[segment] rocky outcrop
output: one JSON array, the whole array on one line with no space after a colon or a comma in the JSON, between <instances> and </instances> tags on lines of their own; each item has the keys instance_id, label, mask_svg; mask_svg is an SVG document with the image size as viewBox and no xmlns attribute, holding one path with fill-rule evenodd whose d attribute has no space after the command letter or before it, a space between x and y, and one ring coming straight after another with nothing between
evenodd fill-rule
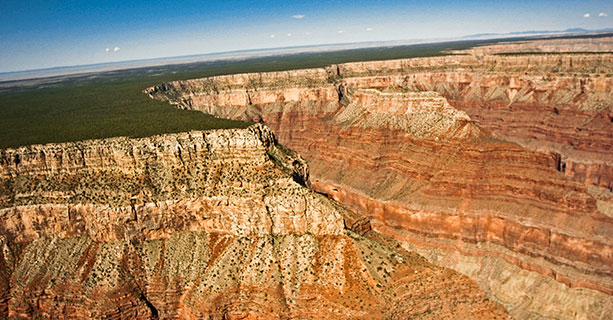
<instances>
[{"instance_id":1,"label":"rocky outcrop","mask_svg":"<svg viewBox=\"0 0 613 320\"><path fill-rule=\"evenodd\" d=\"M296 85L274 82L286 74L247 74L235 77L242 79L259 79L262 88L241 88L242 84L211 85L219 90L197 89L181 90L182 86L217 83L220 77L171 83L146 90L151 96L168 100L183 108L200 110L219 116L264 122L272 128L281 141L309 160L313 187L355 211L370 217L373 229L402 241L404 246L438 264L451 267L473 277L492 298L500 302L518 318L548 317L563 318L607 318L612 315L613 273L613 218L605 212L609 205L609 196L599 195L597 200L586 184L600 186L599 192L609 193L613 132L606 121L611 110L611 70L613 54L585 55L574 54L566 56L458 56L343 64L325 69L296 71ZM234 95L241 91L246 97L233 104L224 104L226 94ZM306 85L302 74L309 74L320 87ZM251 99L255 91L267 99ZM517 278L510 277L509 273L519 273Z\"/></svg>"},{"instance_id":2,"label":"rocky outcrop","mask_svg":"<svg viewBox=\"0 0 613 320\"><path fill-rule=\"evenodd\" d=\"M488 299L470 279L453 271L432 265L415 253L408 252L392 239L370 231L370 221L305 187L309 181L309 168L298 154L277 144L269 128L258 124L245 129L192 132L137 139L117 138L58 144L36 145L0 151L1 218L0 225L0 315L12 317L147 319L151 318L264 319L382 319L478 317L501 319L507 317L504 308Z\"/></svg>"}]
</instances>

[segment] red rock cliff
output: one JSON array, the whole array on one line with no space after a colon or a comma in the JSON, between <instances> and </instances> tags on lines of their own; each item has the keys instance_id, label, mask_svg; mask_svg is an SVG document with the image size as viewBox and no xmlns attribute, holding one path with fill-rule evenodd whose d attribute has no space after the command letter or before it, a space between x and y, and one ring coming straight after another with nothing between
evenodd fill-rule
<instances>
[{"instance_id":1,"label":"red rock cliff","mask_svg":"<svg viewBox=\"0 0 613 320\"><path fill-rule=\"evenodd\" d=\"M146 90L152 96L166 98L182 107L233 118L263 121L273 129L281 142L296 150L310 162L313 186L354 210L368 215L377 231L403 241L406 246L440 264L450 266L472 276L495 299L502 302L517 317L583 317L606 318L613 314L613 221L606 196L595 197L585 183L611 188L610 162L613 131L609 121L612 104L610 71L613 54L528 57L446 57L345 64L326 69L295 71L297 85L274 80L285 77L286 73L237 75L241 79L258 79L261 88L241 88L242 84L232 85L226 92L216 78L172 83ZM511 272L518 274L514 283L503 276ZM244 95L233 103L223 102L238 94ZM209 87L197 89L197 82L207 82ZM299 77L309 74L311 84Z\"/></svg>"},{"instance_id":2,"label":"red rock cliff","mask_svg":"<svg viewBox=\"0 0 613 320\"><path fill-rule=\"evenodd\" d=\"M432 265L416 254L405 251L393 240L369 231L369 223L329 199L301 185L308 182L308 167L299 155L278 145L269 129L260 124L247 129L181 133L138 139L118 138L59 144L39 145L1 150L0 157L0 314L8 317L67 319L101 318L124 319L180 318L233 319L369 319L425 317L448 318L454 316L502 319L507 315L501 306L487 299L474 282L456 272Z\"/></svg>"}]
</instances>

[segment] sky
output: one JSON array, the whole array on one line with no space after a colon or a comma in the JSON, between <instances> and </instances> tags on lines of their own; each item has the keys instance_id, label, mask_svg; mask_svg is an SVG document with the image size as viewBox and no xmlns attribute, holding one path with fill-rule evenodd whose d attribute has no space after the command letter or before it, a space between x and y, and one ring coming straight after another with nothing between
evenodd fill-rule
<instances>
[{"instance_id":1,"label":"sky","mask_svg":"<svg viewBox=\"0 0 613 320\"><path fill-rule=\"evenodd\" d=\"M355 42L441 38L451 38L480 33L501 33L532 30L561 30L569 28L599 29L613 27L613 0L551 1L526 0L504 1L435 1L379 1L375 0L313 1L167 1L142 1L0 0L0 72L7 72L55 67L241 50Z\"/></svg>"}]
</instances>

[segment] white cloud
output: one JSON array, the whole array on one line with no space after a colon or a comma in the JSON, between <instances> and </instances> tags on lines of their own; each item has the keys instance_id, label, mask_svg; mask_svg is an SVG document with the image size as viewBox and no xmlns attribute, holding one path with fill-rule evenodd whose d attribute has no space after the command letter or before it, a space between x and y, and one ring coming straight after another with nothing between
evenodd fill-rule
<instances>
[{"instance_id":1,"label":"white cloud","mask_svg":"<svg viewBox=\"0 0 613 320\"><path fill-rule=\"evenodd\" d=\"M338 30L337 33L341 34L346 32L343 30Z\"/></svg>"},{"instance_id":2,"label":"white cloud","mask_svg":"<svg viewBox=\"0 0 613 320\"><path fill-rule=\"evenodd\" d=\"M116 52L120 50L120 48L116 46L117 47L114 47L113 51Z\"/></svg>"},{"instance_id":3,"label":"white cloud","mask_svg":"<svg viewBox=\"0 0 613 320\"><path fill-rule=\"evenodd\" d=\"M304 34L308 36L309 35L311 35L311 32L305 32Z\"/></svg>"},{"instance_id":4,"label":"white cloud","mask_svg":"<svg viewBox=\"0 0 613 320\"><path fill-rule=\"evenodd\" d=\"M297 14L299 15L293 15L292 18L297 19L302 19L306 16L302 14Z\"/></svg>"},{"instance_id":5,"label":"white cloud","mask_svg":"<svg viewBox=\"0 0 613 320\"><path fill-rule=\"evenodd\" d=\"M110 52L110 48L105 48L106 53L107 52Z\"/></svg>"},{"instance_id":6,"label":"white cloud","mask_svg":"<svg viewBox=\"0 0 613 320\"><path fill-rule=\"evenodd\" d=\"M590 13L585 13L584 16L584 18L589 18L590 17Z\"/></svg>"},{"instance_id":7,"label":"white cloud","mask_svg":"<svg viewBox=\"0 0 613 320\"><path fill-rule=\"evenodd\" d=\"M608 15L606 13L602 12L597 15L600 17L607 17Z\"/></svg>"},{"instance_id":8,"label":"white cloud","mask_svg":"<svg viewBox=\"0 0 613 320\"><path fill-rule=\"evenodd\" d=\"M367 30L365 31L371 31L374 29L369 27L365 29Z\"/></svg>"},{"instance_id":9,"label":"white cloud","mask_svg":"<svg viewBox=\"0 0 613 320\"><path fill-rule=\"evenodd\" d=\"M272 35L271 33L270 38L275 38L276 37L273 33Z\"/></svg>"},{"instance_id":10,"label":"white cloud","mask_svg":"<svg viewBox=\"0 0 613 320\"><path fill-rule=\"evenodd\" d=\"M292 33L288 33L287 36L290 37L292 36Z\"/></svg>"}]
</instances>

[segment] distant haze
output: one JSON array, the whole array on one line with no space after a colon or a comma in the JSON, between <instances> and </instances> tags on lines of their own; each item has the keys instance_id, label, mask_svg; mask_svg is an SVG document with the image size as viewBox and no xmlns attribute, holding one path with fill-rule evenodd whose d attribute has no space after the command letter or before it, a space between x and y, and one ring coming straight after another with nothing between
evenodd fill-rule
<instances>
[{"instance_id":1,"label":"distant haze","mask_svg":"<svg viewBox=\"0 0 613 320\"><path fill-rule=\"evenodd\" d=\"M504 33L529 30L562 30L570 28L603 29L613 26L613 1L527 1L521 0L509 2L466 1L302 1L294 3L286 1L105 1L101 3L90 1L53 1L13 1L3 4L0 14L0 32L2 43L0 50L0 72L7 72L56 67L201 54L238 50L246 50L341 43L459 37L471 34L490 33Z\"/></svg>"}]
</instances>

